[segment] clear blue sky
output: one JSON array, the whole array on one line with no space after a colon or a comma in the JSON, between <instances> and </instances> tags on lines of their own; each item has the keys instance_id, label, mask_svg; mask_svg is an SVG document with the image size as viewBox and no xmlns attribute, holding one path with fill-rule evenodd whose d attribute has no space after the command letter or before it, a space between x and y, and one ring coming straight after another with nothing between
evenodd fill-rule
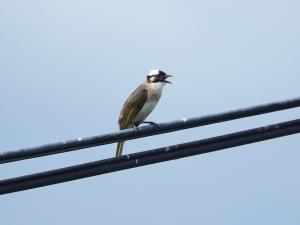
<instances>
[{"instance_id":1,"label":"clear blue sky","mask_svg":"<svg viewBox=\"0 0 300 225\"><path fill-rule=\"evenodd\" d=\"M0 151L4 151L114 131L118 129L117 121L121 105L134 88L142 82L150 69L158 68L174 75L173 84L165 88L161 101L149 119L158 122L219 112L299 96L300 70L300 57L299 0L259 0L167 1L102 1L90 0L86 1L70 0L34 1L3 0L0 4L0 101L1 105L0 122ZM0 197L1 225L103 224L147 224L264 225L298 225L300 221L299 135L292 136L218 152L85 179L8 195ZM299 118L299 108L287 111L147 138L128 142L123 150L128 153L195 140L287 120ZM102 159L114 156L115 144L95 148L4 165L0 165L0 175L1 179Z\"/></svg>"}]
</instances>

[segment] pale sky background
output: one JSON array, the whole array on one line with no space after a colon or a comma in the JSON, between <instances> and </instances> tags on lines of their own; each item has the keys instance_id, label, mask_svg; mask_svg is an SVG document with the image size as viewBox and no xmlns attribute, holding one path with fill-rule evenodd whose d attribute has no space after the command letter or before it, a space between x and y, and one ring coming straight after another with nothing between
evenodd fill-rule
<instances>
[{"instance_id":1,"label":"pale sky background","mask_svg":"<svg viewBox=\"0 0 300 225\"><path fill-rule=\"evenodd\" d=\"M161 101L148 120L164 122L182 118L210 114L299 96L300 72L300 13L300 2L296 0L264 0L160 1L156 0L148 1L55 0L49 1L27 0L0 0L0 98L1 108L0 151L4 151L116 131L119 112L125 99L144 79L149 70L158 68L174 75L173 84L165 88ZM204 155L109 174L7 195L0 197L1 225L103 224L142 224L269 225L298 225L300 221L300 175L299 135L292 136ZM300 109L286 111L131 141L126 143L124 153L130 153L185 142L299 118ZM114 155L115 144L100 147L8 164L0 165L0 175L1 179L103 159Z\"/></svg>"}]
</instances>

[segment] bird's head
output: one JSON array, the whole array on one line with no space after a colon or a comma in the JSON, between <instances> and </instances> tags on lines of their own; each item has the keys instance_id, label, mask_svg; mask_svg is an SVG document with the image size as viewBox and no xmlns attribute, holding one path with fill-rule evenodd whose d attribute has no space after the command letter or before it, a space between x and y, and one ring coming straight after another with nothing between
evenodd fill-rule
<instances>
[{"instance_id":1,"label":"bird's head","mask_svg":"<svg viewBox=\"0 0 300 225\"><path fill-rule=\"evenodd\" d=\"M171 84L171 82L167 80L168 77L172 77L172 75L169 75L164 72L160 70L151 70L147 76L147 82L150 83L161 83L165 84L167 83Z\"/></svg>"}]
</instances>

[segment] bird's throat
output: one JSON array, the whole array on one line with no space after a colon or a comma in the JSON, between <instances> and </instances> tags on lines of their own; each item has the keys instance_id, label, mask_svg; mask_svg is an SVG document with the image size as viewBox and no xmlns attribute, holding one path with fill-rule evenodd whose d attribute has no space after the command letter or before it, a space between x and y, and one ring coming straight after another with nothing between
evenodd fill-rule
<instances>
[{"instance_id":1,"label":"bird's throat","mask_svg":"<svg viewBox=\"0 0 300 225\"><path fill-rule=\"evenodd\" d=\"M165 85L165 83L159 82L155 83L150 83L147 85L148 95L148 99L151 101L158 101L160 99L162 92L163 89Z\"/></svg>"}]
</instances>

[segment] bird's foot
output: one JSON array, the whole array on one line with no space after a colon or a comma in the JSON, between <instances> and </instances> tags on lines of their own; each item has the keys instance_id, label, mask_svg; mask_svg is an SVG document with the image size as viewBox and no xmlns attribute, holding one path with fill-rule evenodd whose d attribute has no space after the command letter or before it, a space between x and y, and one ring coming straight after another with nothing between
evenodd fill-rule
<instances>
[{"instance_id":1,"label":"bird's foot","mask_svg":"<svg viewBox=\"0 0 300 225\"><path fill-rule=\"evenodd\" d=\"M135 125L133 125L133 127L135 135L137 135L139 131L137 126Z\"/></svg>"},{"instance_id":2,"label":"bird's foot","mask_svg":"<svg viewBox=\"0 0 300 225\"><path fill-rule=\"evenodd\" d=\"M154 122L148 121L144 121L143 123L149 124L157 128L158 130L160 128L158 124Z\"/></svg>"}]
</instances>

